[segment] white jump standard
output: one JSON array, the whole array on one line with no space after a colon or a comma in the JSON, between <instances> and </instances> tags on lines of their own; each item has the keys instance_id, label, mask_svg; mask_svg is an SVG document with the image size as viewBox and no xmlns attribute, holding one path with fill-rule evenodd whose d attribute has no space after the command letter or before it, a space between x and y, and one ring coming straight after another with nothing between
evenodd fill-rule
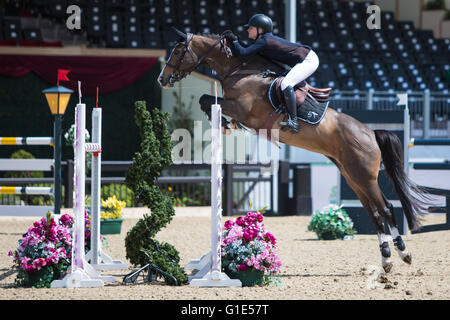
<instances>
[{"instance_id":1,"label":"white jump standard","mask_svg":"<svg viewBox=\"0 0 450 320\"><path fill-rule=\"evenodd\" d=\"M86 120L85 121L86 105L79 103L75 110L75 132L74 155L74 200L73 215L74 219L72 241L72 263L69 273L61 280L52 281L51 288L72 287L96 287L103 286L105 282L114 282L115 278L111 276L101 276L94 267L89 264L84 252L85 248L85 162L85 152L91 152L98 155L101 151L101 144L96 142L92 143L85 143L84 133ZM94 201L94 194L99 196L100 175L100 164L98 161L96 167L92 166L93 173L92 178L93 182L93 193L92 200ZM102 255L99 243L100 237L92 233L91 238L92 244L96 245L96 249L97 255L91 253L91 258L98 257L97 261L102 261L98 256ZM98 121L101 121L101 108L97 111L93 112L93 126L99 128ZM93 212L97 211L98 217L100 214L99 205ZM91 225L93 227L97 224L93 217ZM95 200L99 204L99 197ZM99 222L96 228L99 229Z\"/></svg>"},{"instance_id":2,"label":"white jump standard","mask_svg":"<svg viewBox=\"0 0 450 320\"><path fill-rule=\"evenodd\" d=\"M97 270L115 270L126 269L129 267L120 260L114 260L102 251L100 236L100 221L101 217L100 212L101 205L100 201L101 179L101 152L96 151L96 146L101 151L102 112L101 108L95 107L92 112L92 144L86 144L86 151L93 153L91 169L91 176L92 180L91 189L91 250L86 255L86 260L89 261L92 267ZM91 152L91 147L93 148Z\"/></svg>"},{"instance_id":3,"label":"white jump standard","mask_svg":"<svg viewBox=\"0 0 450 320\"><path fill-rule=\"evenodd\" d=\"M75 131L74 154L74 170L75 174L74 181L74 195L73 218L74 218L72 240L72 262L70 272L61 280L54 280L51 284L51 288L72 287L99 287L104 285L104 281L109 279L103 279L92 266L91 267L85 258L84 250L85 244L85 202L85 157L86 147L84 134L85 130L85 104L78 104L75 110Z\"/></svg>"},{"instance_id":4,"label":"white jump standard","mask_svg":"<svg viewBox=\"0 0 450 320\"><path fill-rule=\"evenodd\" d=\"M217 103L212 105L211 120L212 127L211 134L211 208L212 212L211 217L211 251L203 256L198 260L192 260L186 265L185 270L199 270L192 276L188 276L190 286L207 287L215 287L242 286L241 281L237 279L230 279L225 273L221 272L221 246L222 234L221 227L222 205L222 135L221 120L222 116L221 107Z\"/></svg>"}]
</instances>

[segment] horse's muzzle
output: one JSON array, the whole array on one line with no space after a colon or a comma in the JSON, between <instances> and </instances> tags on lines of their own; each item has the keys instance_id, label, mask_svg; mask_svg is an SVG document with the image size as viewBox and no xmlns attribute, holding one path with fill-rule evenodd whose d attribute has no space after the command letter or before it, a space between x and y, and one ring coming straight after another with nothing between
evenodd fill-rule
<instances>
[{"instance_id":1,"label":"horse's muzzle","mask_svg":"<svg viewBox=\"0 0 450 320\"><path fill-rule=\"evenodd\" d=\"M175 77L172 75L168 78L170 79L165 79L162 76L158 77L157 81L162 88L165 88L174 87L174 85L176 81Z\"/></svg>"}]
</instances>

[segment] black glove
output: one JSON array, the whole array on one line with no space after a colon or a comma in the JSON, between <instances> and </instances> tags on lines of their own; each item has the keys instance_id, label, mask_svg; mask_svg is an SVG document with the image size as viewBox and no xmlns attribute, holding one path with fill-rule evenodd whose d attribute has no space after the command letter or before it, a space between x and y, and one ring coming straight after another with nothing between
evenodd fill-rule
<instances>
[{"instance_id":1,"label":"black glove","mask_svg":"<svg viewBox=\"0 0 450 320\"><path fill-rule=\"evenodd\" d=\"M238 37L231 32L229 32L225 34L225 38L227 41L227 42L231 43L238 40Z\"/></svg>"}]
</instances>

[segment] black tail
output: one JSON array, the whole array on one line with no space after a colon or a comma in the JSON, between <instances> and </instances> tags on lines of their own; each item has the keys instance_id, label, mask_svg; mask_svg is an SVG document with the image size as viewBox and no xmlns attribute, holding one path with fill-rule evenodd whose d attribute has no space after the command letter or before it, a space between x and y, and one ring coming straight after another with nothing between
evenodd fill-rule
<instances>
[{"instance_id":1,"label":"black tail","mask_svg":"<svg viewBox=\"0 0 450 320\"><path fill-rule=\"evenodd\" d=\"M375 130L376 139L380 148L385 169L399 197L405 215L407 220L409 229L413 231L418 230L421 226L421 212L426 212L428 206L426 201L430 201L428 194L408 177L403 169L403 159L402 144L398 136L391 132L384 130Z\"/></svg>"}]
</instances>

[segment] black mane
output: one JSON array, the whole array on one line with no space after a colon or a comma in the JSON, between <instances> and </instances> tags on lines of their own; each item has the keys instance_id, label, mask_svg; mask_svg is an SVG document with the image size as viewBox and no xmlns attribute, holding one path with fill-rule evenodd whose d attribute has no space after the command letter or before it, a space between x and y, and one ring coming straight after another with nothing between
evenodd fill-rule
<instances>
[{"instance_id":1,"label":"black mane","mask_svg":"<svg viewBox=\"0 0 450 320\"><path fill-rule=\"evenodd\" d=\"M216 40L216 39L220 38L220 35L216 34L212 34L200 33L201 34L197 34L197 35L205 37Z\"/></svg>"}]
</instances>

